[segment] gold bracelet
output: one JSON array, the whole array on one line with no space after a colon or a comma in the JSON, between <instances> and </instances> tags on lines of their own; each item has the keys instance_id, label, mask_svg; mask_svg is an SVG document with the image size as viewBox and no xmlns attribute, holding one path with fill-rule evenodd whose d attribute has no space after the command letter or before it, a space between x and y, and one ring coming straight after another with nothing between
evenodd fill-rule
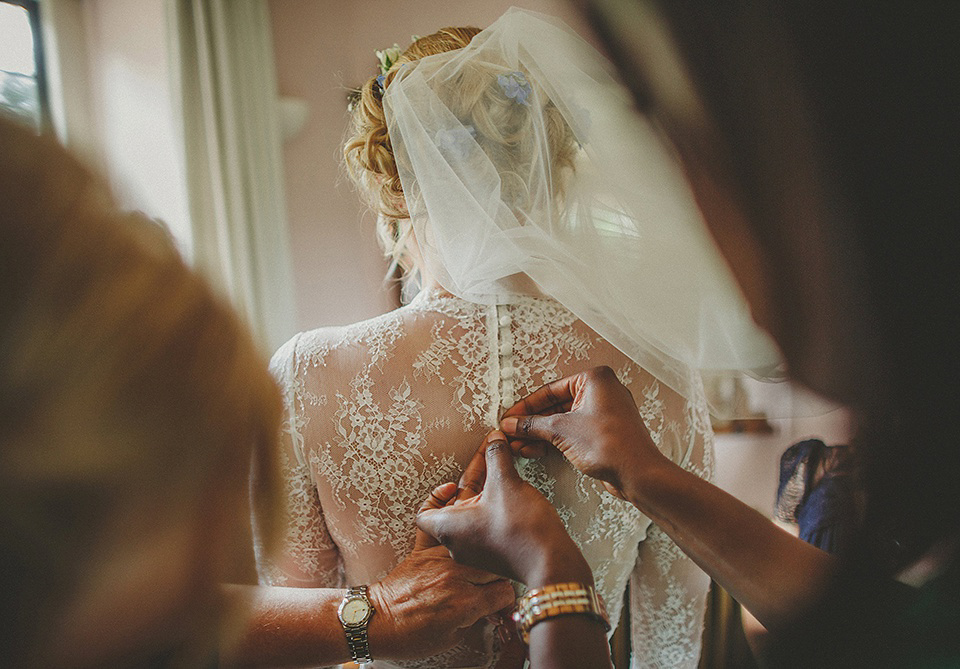
<instances>
[{"instance_id":1,"label":"gold bracelet","mask_svg":"<svg viewBox=\"0 0 960 669\"><path fill-rule=\"evenodd\" d=\"M609 618L602 601L593 586L575 582L570 582L545 586L541 588L527 591L517 602L517 608L513 615L513 619L524 642L529 643L530 629L541 621L558 616L579 614L588 616L602 624L606 631L610 630Z\"/></svg>"}]
</instances>

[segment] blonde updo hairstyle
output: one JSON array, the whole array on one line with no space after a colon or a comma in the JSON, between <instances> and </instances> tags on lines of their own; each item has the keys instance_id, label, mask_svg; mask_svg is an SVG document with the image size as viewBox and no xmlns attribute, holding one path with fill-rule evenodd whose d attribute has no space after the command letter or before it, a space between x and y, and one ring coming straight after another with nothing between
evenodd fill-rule
<instances>
[{"instance_id":1,"label":"blonde updo hairstyle","mask_svg":"<svg viewBox=\"0 0 960 669\"><path fill-rule=\"evenodd\" d=\"M386 256L405 273L418 269L416 258L407 245L412 229L397 163L391 144L383 104L383 91L387 90L405 64L414 64L422 58L466 47L481 30L474 27L445 28L414 41L390 67L381 86L374 75L364 83L353 112L351 134L345 144L344 153L347 171L368 204L377 216L377 234ZM533 116L529 112L529 108L504 94L497 81L498 71L479 63L458 72L456 100L446 100L452 113L476 130L476 141L498 169L502 182L501 191L505 200L521 210L527 188L523 175L529 172L535 153L534 149L538 134L532 131ZM572 130L552 102L543 108L551 164L549 169L554 197L562 196L564 179L573 167L577 146ZM530 85L536 90L536 81L529 80Z\"/></svg>"}]
</instances>

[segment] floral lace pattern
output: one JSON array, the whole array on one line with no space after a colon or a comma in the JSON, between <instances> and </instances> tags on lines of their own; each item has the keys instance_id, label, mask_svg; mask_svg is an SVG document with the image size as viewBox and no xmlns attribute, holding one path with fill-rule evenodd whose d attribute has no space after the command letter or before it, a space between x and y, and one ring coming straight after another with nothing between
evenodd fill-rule
<instances>
[{"instance_id":1,"label":"floral lace pattern","mask_svg":"<svg viewBox=\"0 0 960 669\"><path fill-rule=\"evenodd\" d=\"M712 476L712 439L703 396L687 401L662 385L552 300L530 297L508 305L478 305L439 293L427 293L392 313L345 328L328 328L300 334L276 353L271 366L285 391L288 416L282 442L289 513L281 552L273 559L257 551L262 583L329 588L380 580L413 548L415 512L434 486L446 481L456 481L486 432L496 424L503 407L549 381L594 365L609 364L631 391L656 444L665 454L700 476ZM627 581L632 581L631 612L635 667L696 667L708 579L676 546L634 507L610 495L598 483L580 474L555 451L540 460L518 460L518 472L552 502L594 571L598 592L604 597L613 622L619 621ZM490 666L496 653L488 644L468 645L437 656L398 665L442 667Z\"/></svg>"},{"instance_id":2,"label":"floral lace pattern","mask_svg":"<svg viewBox=\"0 0 960 669\"><path fill-rule=\"evenodd\" d=\"M423 405L413 394L409 383L404 378L397 387L388 389L385 407L373 399L374 382L369 375L361 373L351 384L352 393L347 397L337 392L336 430L337 442L318 445L308 456L312 469L330 485L329 491L339 510L355 509L358 513L349 533L337 532L338 545L347 553L358 554L358 544L377 544L386 539L396 555L404 555L412 549L414 538L410 531L416 510L436 484L459 478L460 468L451 454L428 453L424 446L425 433L421 412ZM431 472L431 478L426 483L422 482L424 472ZM376 499L370 495L367 486L377 491ZM364 482L365 487L357 487L356 482ZM404 448L396 449L395 444L403 444Z\"/></svg>"},{"instance_id":3,"label":"floral lace pattern","mask_svg":"<svg viewBox=\"0 0 960 669\"><path fill-rule=\"evenodd\" d=\"M469 430L483 420L488 411L489 399L487 386L492 367L484 337L485 315L469 303L456 300L439 300L434 306L436 312L449 317L436 322L431 329L431 335L426 349L418 355L413 364L414 371L428 381L434 379L442 383L450 383L454 388L454 406L462 416L464 429Z\"/></svg>"}]
</instances>

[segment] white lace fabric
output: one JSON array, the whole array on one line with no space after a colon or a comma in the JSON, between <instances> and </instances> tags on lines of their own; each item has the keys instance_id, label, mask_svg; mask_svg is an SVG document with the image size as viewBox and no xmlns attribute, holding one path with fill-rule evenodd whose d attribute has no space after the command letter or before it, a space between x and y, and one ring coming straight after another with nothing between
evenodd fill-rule
<instances>
[{"instance_id":1,"label":"white lace fabric","mask_svg":"<svg viewBox=\"0 0 960 669\"><path fill-rule=\"evenodd\" d=\"M347 327L321 329L297 335L276 353L271 366L286 392L287 414L282 443L287 502L286 532L278 555L257 554L262 583L304 587L342 587L379 581L413 549L416 510L436 484L457 480L487 431L496 425L502 410L542 384L595 365L609 364L631 391L656 444L667 456L705 479L712 476L712 434L702 393L688 401L665 387L556 302L527 296L512 304L481 305L436 292L419 295L410 305L375 319ZM627 581L631 582L633 667L697 667L708 578L650 520L577 471L555 452L540 460L517 460L519 472L551 500L591 567L614 624L619 620ZM392 665L379 660L374 667L489 667L497 652L489 625L480 622L461 645L437 657Z\"/></svg>"}]
</instances>

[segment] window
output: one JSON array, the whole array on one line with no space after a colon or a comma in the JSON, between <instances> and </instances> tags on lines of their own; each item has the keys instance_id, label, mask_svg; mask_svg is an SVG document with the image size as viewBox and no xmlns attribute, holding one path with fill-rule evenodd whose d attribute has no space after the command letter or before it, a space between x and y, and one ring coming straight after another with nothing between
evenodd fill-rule
<instances>
[{"instance_id":1,"label":"window","mask_svg":"<svg viewBox=\"0 0 960 669\"><path fill-rule=\"evenodd\" d=\"M1 0L0 5L0 113L13 117L35 128L38 132L49 126L49 121L38 4L37 0Z\"/></svg>"}]
</instances>

